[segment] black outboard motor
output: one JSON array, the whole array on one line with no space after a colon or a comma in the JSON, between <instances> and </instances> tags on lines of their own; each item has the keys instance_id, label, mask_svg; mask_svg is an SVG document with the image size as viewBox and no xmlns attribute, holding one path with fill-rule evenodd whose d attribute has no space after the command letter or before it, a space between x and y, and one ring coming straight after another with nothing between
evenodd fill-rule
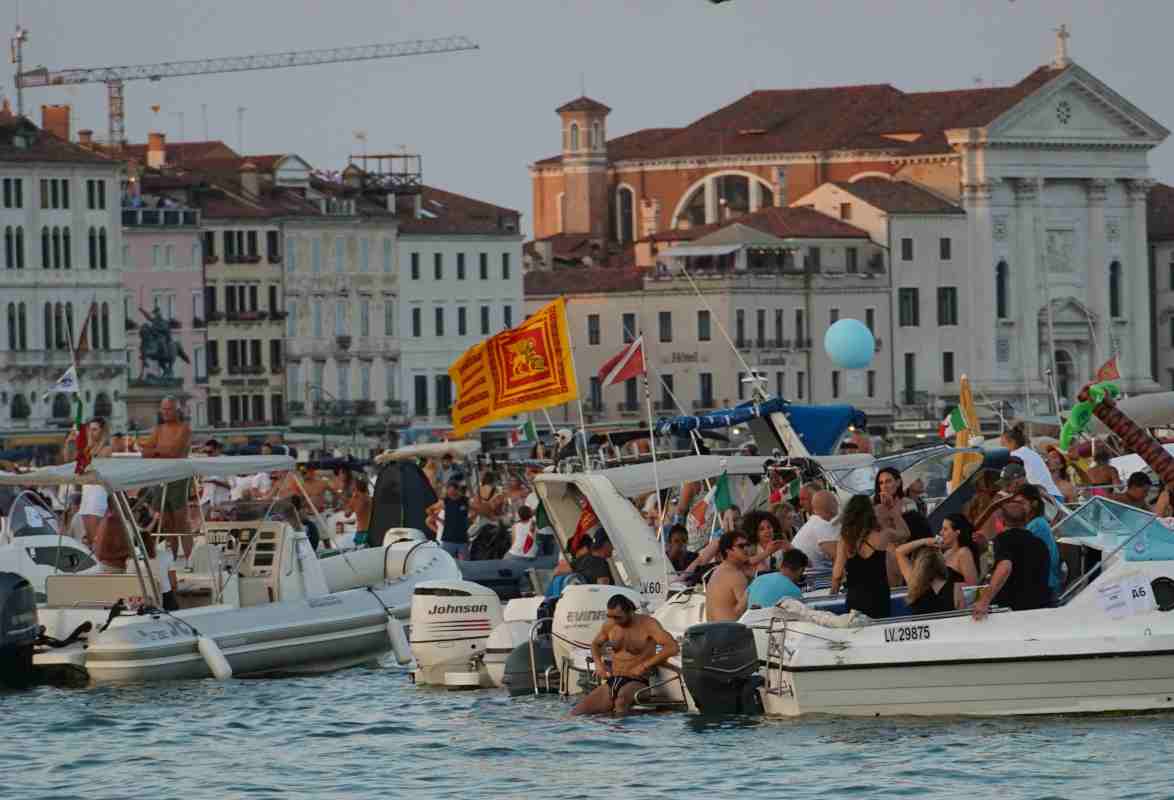
<instances>
[{"instance_id":1,"label":"black outboard motor","mask_svg":"<svg viewBox=\"0 0 1174 800\"><path fill-rule=\"evenodd\" d=\"M760 714L763 710L758 690L762 682L758 672L758 657L753 632L747 626L734 622L697 624L686 629L681 650L683 680L701 714Z\"/></svg>"},{"instance_id":2,"label":"black outboard motor","mask_svg":"<svg viewBox=\"0 0 1174 800\"><path fill-rule=\"evenodd\" d=\"M9 572L0 572L0 687L20 688L30 685L33 679L33 659L34 647L40 633L37 615L35 592L29 581L17 574Z\"/></svg>"}]
</instances>

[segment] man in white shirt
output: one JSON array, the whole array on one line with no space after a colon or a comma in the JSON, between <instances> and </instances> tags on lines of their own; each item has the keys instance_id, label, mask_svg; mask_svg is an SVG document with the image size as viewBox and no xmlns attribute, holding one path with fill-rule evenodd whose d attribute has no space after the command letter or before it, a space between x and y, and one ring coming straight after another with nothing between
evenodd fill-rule
<instances>
[{"instance_id":1,"label":"man in white shirt","mask_svg":"<svg viewBox=\"0 0 1174 800\"><path fill-rule=\"evenodd\" d=\"M230 502L231 498L231 485L228 478L217 476L203 479L201 483L200 504L205 512L211 507ZM223 455L223 448L217 440L213 439L205 444L204 450L206 455L210 457L215 457Z\"/></svg>"},{"instance_id":2,"label":"man in white shirt","mask_svg":"<svg viewBox=\"0 0 1174 800\"><path fill-rule=\"evenodd\" d=\"M1021 424L1004 431L1001 437L1001 442L1010 452L1010 456L1017 459L1022 463L1026 473L1027 483L1039 486L1046 492L1056 498L1060 503L1064 503L1064 497L1056 485L1042 456L1030 447L1030 443Z\"/></svg>"},{"instance_id":3,"label":"man in white shirt","mask_svg":"<svg viewBox=\"0 0 1174 800\"><path fill-rule=\"evenodd\" d=\"M811 501L812 513L793 539L792 546L802 551L807 557L813 570L831 569L834 563L836 549L840 534L840 525L836 518L839 510L836 495L830 491L822 490L814 494Z\"/></svg>"}]
</instances>

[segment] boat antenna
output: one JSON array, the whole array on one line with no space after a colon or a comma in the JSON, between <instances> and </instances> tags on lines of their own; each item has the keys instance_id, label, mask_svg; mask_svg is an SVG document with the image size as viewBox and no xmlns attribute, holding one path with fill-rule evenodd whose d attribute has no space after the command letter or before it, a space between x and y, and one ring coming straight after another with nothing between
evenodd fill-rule
<instances>
[{"instance_id":1,"label":"boat antenna","mask_svg":"<svg viewBox=\"0 0 1174 800\"><path fill-rule=\"evenodd\" d=\"M707 300L682 262L681 272L686 278L709 314L711 319L715 324L743 367L746 373L753 376L757 373L752 370L730 337L719 316L714 313ZM752 385L752 395L762 400L767 399L765 392L759 382L755 381Z\"/></svg>"}]
</instances>

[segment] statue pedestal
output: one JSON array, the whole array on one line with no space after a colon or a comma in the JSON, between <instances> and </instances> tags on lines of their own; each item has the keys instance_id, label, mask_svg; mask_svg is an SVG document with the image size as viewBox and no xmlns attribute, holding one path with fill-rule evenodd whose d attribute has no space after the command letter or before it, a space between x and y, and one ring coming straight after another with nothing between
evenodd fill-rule
<instances>
[{"instance_id":1,"label":"statue pedestal","mask_svg":"<svg viewBox=\"0 0 1174 800\"><path fill-rule=\"evenodd\" d=\"M128 427L140 434L148 433L157 423L160 405L163 399L169 396L175 397L186 414L186 404L191 395L183 391L183 379L166 380L158 378L144 380L132 380L128 382L126 401L128 412Z\"/></svg>"}]
</instances>

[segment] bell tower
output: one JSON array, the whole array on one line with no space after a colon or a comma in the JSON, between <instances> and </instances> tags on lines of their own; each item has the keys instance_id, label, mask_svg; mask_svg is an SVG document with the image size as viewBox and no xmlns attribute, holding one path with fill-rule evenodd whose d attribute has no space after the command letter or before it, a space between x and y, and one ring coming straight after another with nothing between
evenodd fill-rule
<instances>
[{"instance_id":1,"label":"bell tower","mask_svg":"<svg viewBox=\"0 0 1174 800\"><path fill-rule=\"evenodd\" d=\"M608 216L606 118L612 109L584 95L556 109L562 123L562 159L564 186L562 230L566 233L583 234L603 240L606 235Z\"/></svg>"}]
</instances>

